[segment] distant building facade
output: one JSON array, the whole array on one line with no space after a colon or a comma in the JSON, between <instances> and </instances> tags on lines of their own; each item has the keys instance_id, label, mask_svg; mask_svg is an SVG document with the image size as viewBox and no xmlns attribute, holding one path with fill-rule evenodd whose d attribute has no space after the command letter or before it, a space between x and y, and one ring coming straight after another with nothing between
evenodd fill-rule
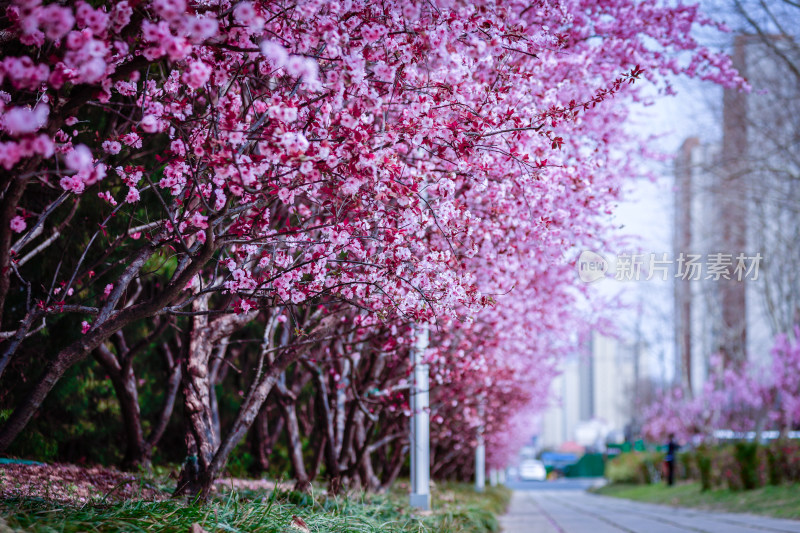
<instances>
[{"instance_id":1,"label":"distant building facade","mask_svg":"<svg viewBox=\"0 0 800 533\"><path fill-rule=\"evenodd\" d=\"M617 440L624 437L633 419L636 407L634 389L639 371L639 355L636 345L594 332L582 351L561 361L561 374L553 381L551 394L553 402L543 415L538 443L541 448L557 449L566 443L575 443L588 448L602 448L608 439Z\"/></svg>"},{"instance_id":2,"label":"distant building facade","mask_svg":"<svg viewBox=\"0 0 800 533\"><path fill-rule=\"evenodd\" d=\"M726 90L723 97L723 127L721 144L690 137L682 145L675 162L675 180L673 253L678 262L674 288L676 379L687 391L698 392L707 376L709 357L716 353L723 356L727 364L735 364L748 358L767 360L774 333L790 330L800 317L800 180L800 89L797 78L786 76L786 55L796 49L780 39L765 39L740 35L735 39L733 63L751 82L752 91L748 93ZM698 278L680 271L680 258L698 257L704 269ZM710 264L718 264L716 274L708 270Z\"/></svg>"}]
</instances>

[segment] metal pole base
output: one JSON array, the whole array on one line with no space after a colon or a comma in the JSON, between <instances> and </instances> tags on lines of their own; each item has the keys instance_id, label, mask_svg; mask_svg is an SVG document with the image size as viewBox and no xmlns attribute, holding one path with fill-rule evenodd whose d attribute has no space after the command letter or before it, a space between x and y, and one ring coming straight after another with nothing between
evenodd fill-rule
<instances>
[{"instance_id":1,"label":"metal pole base","mask_svg":"<svg viewBox=\"0 0 800 533\"><path fill-rule=\"evenodd\" d=\"M430 502L430 494L419 494L411 493L410 496L410 503L411 507L417 508L423 510L430 510L431 507Z\"/></svg>"}]
</instances>

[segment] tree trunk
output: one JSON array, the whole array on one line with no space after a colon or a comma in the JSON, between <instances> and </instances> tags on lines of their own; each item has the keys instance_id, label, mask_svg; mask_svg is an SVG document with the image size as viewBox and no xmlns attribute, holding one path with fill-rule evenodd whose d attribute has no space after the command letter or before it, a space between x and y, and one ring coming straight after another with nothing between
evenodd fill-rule
<instances>
[{"instance_id":1,"label":"tree trunk","mask_svg":"<svg viewBox=\"0 0 800 533\"><path fill-rule=\"evenodd\" d=\"M121 468L128 470L140 467L150 468L149 449L145 440L141 420L141 414L136 383L136 377L131 366L121 367L117 358L106 345L100 345L93 353L111 379L120 407L126 439L126 449Z\"/></svg>"},{"instance_id":2,"label":"tree trunk","mask_svg":"<svg viewBox=\"0 0 800 533\"><path fill-rule=\"evenodd\" d=\"M209 361L213 348L207 312L210 295L206 294L197 298L192 305L193 312L199 313L192 318L192 329L187 356L184 360L183 381L184 411L187 417L192 439L186 438L187 442L194 442L188 451L187 460L182 476L183 484L176 489L175 496L186 494L199 495L203 498L207 497L211 482L206 475L217 450L218 437L214 433L214 425L211 407L211 385L209 377Z\"/></svg>"},{"instance_id":3,"label":"tree trunk","mask_svg":"<svg viewBox=\"0 0 800 533\"><path fill-rule=\"evenodd\" d=\"M192 305L193 311L199 313L193 317L187 354L184 360L183 381L184 410L189 422L188 426L193 442L193 447L189 449L187 463L181 476L181 484L176 488L175 496L189 495L206 499L212 484L224 464L224 460L216 466L212 465L221 445L221 436L218 431L218 416L215 421L216 402L213 393L213 380L219 368L218 360L214 365L210 364L211 356L218 341L227 337L257 316L257 310L237 315L225 315L210 322L207 312L210 295L206 294L197 298ZM192 475L196 463L197 475ZM225 452L225 460L232 447Z\"/></svg>"},{"instance_id":4,"label":"tree trunk","mask_svg":"<svg viewBox=\"0 0 800 533\"><path fill-rule=\"evenodd\" d=\"M346 435L347 392L347 388L350 378L350 366L348 358L341 361L341 375L335 391L336 404L335 411L335 432L336 442L335 449L336 455L340 457L340 462L343 455L343 446L347 440ZM343 353L345 348L338 346L339 353Z\"/></svg>"},{"instance_id":5,"label":"tree trunk","mask_svg":"<svg viewBox=\"0 0 800 533\"><path fill-rule=\"evenodd\" d=\"M196 494L200 493L200 476L201 472L197 458L197 449L196 442L192 433L190 421L186 421L186 427L184 433L184 439L187 451L187 455L184 461L173 496L174 497Z\"/></svg>"},{"instance_id":6,"label":"tree trunk","mask_svg":"<svg viewBox=\"0 0 800 533\"><path fill-rule=\"evenodd\" d=\"M248 391L228 434L222 441L209 464L198 444L198 474L196 480L178 487L175 492L175 496L189 495L201 499L207 499L212 484L223 468L230 453L243 437L252 425L270 392L277 383L279 375L300 358L304 351L286 346L288 339L285 335L281 343L284 348L277 357L272 358L270 347L277 323L278 313L274 313L269 319L265 328L264 339L255 378ZM210 329L221 337L229 335L239 326L254 319L257 313L253 312L240 315L228 315L214 321ZM320 340L324 339L335 319L332 315L321 320L317 327L304 337L303 345L306 349ZM187 404L198 401L199 395L186 398ZM196 416L189 421L196 422L200 417ZM187 410L196 407L188 404ZM202 368L196 368L195 372L201 372Z\"/></svg>"},{"instance_id":7,"label":"tree trunk","mask_svg":"<svg viewBox=\"0 0 800 533\"><path fill-rule=\"evenodd\" d=\"M275 443L283 430L285 422L284 417L277 417L273 428L269 428L269 410L267 407L268 403L265 401L255 421L255 448L253 451L261 471L268 471L270 463L270 458Z\"/></svg>"},{"instance_id":8,"label":"tree trunk","mask_svg":"<svg viewBox=\"0 0 800 533\"><path fill-rule=\"evenodd\" d=\"M224 337L216 347L213 359L210 362L209 382L210 404L210 412L215 436L214 449L218 448L220 443L221 427L218 402L215 386L221 382L220 369L226 356L228 342L228 338Z\"/></svg>"},{"instance_id":9,"label":"tree trunk","mask_svg":"<svg viewBox=\"0 0 800 533\"><path fill-rule=\"evenodd\" d=\"M364 417L360 416L356 421L355 445L358 464L358 473L361 480L361 484L364 489L370 491L376 490L380 485L380 481L375 474L372 465L371 458L371 454L369 450L369 434L364 425Z\"/></svg>"},{"instance_id":10,"label":"tree trunk","mask_svg":"<svg viewBox=\"0 0 800 533\"><path fill-rule=\"evenodd\" d=\"M175 402L180 385L182 372L180 363L176 362L169 347L168 343L162 343L162 353L164 357L169 376L163 405L158 418L147 441L147 445L149 449L149 453L152 453L152 449L157 445L164 433L167 427L173 411Z\"/></svg>"},{"instance_id":11,"label":"tree trunk","mask_svg":"<svg viewBox=\"0 0 800 533\"><path fill-rule=\"evenodd\" d=\"M281 407L286 424L290 460L292 464L296 481L295 490L302 491L307 491L310 487L308 475L305 468L302 447L302 440L294 404L285 400L281 402Z\"/></svg>"},{"instance_id":12,"label":"tree trunk","mask_svg":"<svg viewBox=\"0 0 800 533\"><path fill-rule=\"evenodd\" d=\"M291 386L291 391L287 387L287 372L282 372L276 384L276 389L279 405L286 423L288 450L296 481L294 490L304 492L310 490L309 478L305 468L302 446L302 434L298 419L296 407L297 397L307 380L296 380Z\"/></svg>"},{"instance_id":13,"label":"tree trunk","mask_svg":"<svg viewBox=\"0 0 800 533\"><path fill-rule=\"evenodd\" d=\"M324 434L320 435L315 448L314 459L312 463L312 467L309 473L309 478L312 480L316 478L319 473L320 468L324 457L325 449L325 445L326 438Z\"/></svg>"},{"instance_id":14,"label":"tree trunk","mask_svg":"<svg viewBox=\"0 0 800 533\"><path fill-rule=\"evenodd\" d=\"M260 356L256 380L251 386L228 434L217 447L212 446L215 440L211 410L210 387L208 365L213 342L227 336L257 316L257 310L239 315L226 315L209 323L206 314L196 315L194 323L185 373L187 377L184 381L184 401L190 428L196 446L197 476L192 476L190 471L193 467L191 454L181 476L181 481L174 494L175 497L186 496L203 500L207 499L212 485L224 466L230 453L251 427L280 373L300 355L297 351L284 353L271 364L264 366L265 350ZM200 297L192 305L207 308L207 298ZM271 319L265 329L265 337L270 334L277 322Z\"/></svg>"},{"instance_id":15,"label":"tree trunk","mask_svg":"<svg viewBox=\"0 0 800 533\"><path fill-rule=\"evenodd\" d=\"M392 457L390 462L386 469L382 472L382 476L380 488L380 492L385 492L390 488L401 472L404 462L405 455L408 449L408 445L401 445L397 442L393 449Z\"/></svg>"},{"instance_id":16,"label":"tree trunk","mask_svg":"<svg viewBox=\"0 0 800 533\"><path fill-rule=\"evenodd\" d=\"M312 367L311 370L314 374L315 381L317 385L316 391L317 395L316 405L318 410L318 415L324 430L325 440L325 461L329 484L329 491L333 494L337 494L342 487L341 472L336 451L336 441L334 431L334 415L330 408L325 377L319 369Z\"/></svg>"}]
</instances>

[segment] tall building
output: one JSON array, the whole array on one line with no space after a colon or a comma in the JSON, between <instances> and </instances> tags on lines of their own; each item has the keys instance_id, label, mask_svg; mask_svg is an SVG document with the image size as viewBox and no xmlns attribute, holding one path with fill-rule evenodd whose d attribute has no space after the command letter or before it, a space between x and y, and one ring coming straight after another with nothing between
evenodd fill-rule
<instances>
[{"instance_id":1,"label":"tall building","mask_svg":"<svg viewBox=\"0 0 800 533\"><path fill-rule=\"evenodd\" d=\"M553 381L552 390L553 405L543 414L539 443L543 448L556 449L568 442L588 447L602 447L610 435L624 436L633 420L637 404L634 392L636 386L640 355L636 345L594 332L581 353L577 353L561 362L561 374Z\"/></svg>"},{"instance_id":2,"label":"tall building","mask_svg":"<svg viewBox=\"0 0 800 533\"><path fill-rule=\"evenodd\" d=\"M716 238L714 214L711 207L714 203L713 198L717 192L715 175L710 169L718 168L719 147L701 143L699 139L692 137L684 142L675 161L676 196L674 213L673 256L677 262L681 257L684 261L678 266L674 283L674 295L676 350L676 366L675 379L686 389L694 390L706 379L705 355L717 348L712 344L714 337L713 332L719 325L713 310L718 307L712 285L703 272L696 276L685 263L697 257L706 258L715 246Z\"/></svg>"},{"instance_id":3,"label":"tall building","mask_svg":"<svg viewBox=\"0 0 800 533\"><path fill-rule=\"evenodd\" d=\"M733 61L738 70L747 77L753 89L749 93L726 90L723 97L723 127L721 144L691 137L683 143L675 162L675 208L673 252L678 262L674 290L676 366L675 378L686 390L697 392L705 381L710 355L721 354L728 365L734 365L746 359L767 360L774 333L789 331L798 320L800 304L800 155L800 77L787 76L787 56L797 50L786 39L739 35L735 38ZM691 256L700 263L700 274L690 276L681 260Z\"/></svg>"}]
</instances>

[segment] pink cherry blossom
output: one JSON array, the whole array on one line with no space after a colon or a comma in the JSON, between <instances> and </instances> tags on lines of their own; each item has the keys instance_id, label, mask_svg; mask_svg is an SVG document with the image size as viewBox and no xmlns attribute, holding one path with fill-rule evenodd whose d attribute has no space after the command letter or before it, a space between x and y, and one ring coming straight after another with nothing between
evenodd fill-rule
<instances>
[{"instance_id":1,"label":"pink cherry blossom","mask_svg":"<svg viewBox=\"0 0 800 533\"><path fill-rule=\"evenodd\" d=\"M191 87L197 89L201 88L209 79L212 71L211 67L202 61L194 61L190 63L188 71L183 74L182 81Z\"/></svg>"},{"instance_id":2,"label":"pink cherry blossom","mask_svg":"<svg viewBox=\"0 0 800 533\"><path fill-rule=\"evenodd\" d=\"M11 230L17 233L20 233L25 230L26 226L26 222L22 216L18 215L11 219L10 226Z\"/></svg>"},{"instance_id":3,"label":"pink cherry blossom","mask_svg":"<svg viewBox=\"0 0 800 533\"><path fill-rule=\"evenodd\" d=\"M45 36L51 40L58 40L65 36L73 27L75 23L75 18L71 9L54 4L49 4L41 9L38 14L39 25L44 29Z\"/></svg>"},{"instance_id":4,"label":"pink cherry blossom","mask_svg":"<svg viewBox=\"0 0 800 533\"><path fill-rule=\"evenodd\" d=\"M130 22L133 10L128 0L120 0L122 1L116 2L110 13L110 22L114 31L119 31L126 27Z\"/></svg>"},{"instance_id":5,"label":"pink cherry blossom","mask_svg":"<svg viewBox=\"0 0 800 533\"><path fill-rule=\"evenodd\" d=\"M121 151L122 145L117 141L105 141L102 143L102 147L105 152L111 154L117 154Z\"/></svg>"},{"instance_id":6,"label":"pink cherry blossom","mask_svg":"<svg viewBox=\"0 0 800 533\"><path fill-rule=\"evenodd\" d=\"M738 431L753 431L757 429L780 429L800 423L800 372L800 327L796 327L792 333L778 335L771 351L772 363L768 368L747 361L735 365L729 364L720 356L710 357L710 374L700 393L691 398L678 388L668 391L647 407L645 433L652 438L663 438L670 433L674 433L684 441L696 437L704 439L712 438L713 430L722 429Z\"/></svg>"},{"instance_id":7,"label":"pink cherry blossom","mask_svg":"<svg viewBox=\"0 0 800 533\"><path fill-rule=\"evenodd\" d=\"M145 115L140 122L139 126L144 132L149 133L155 133L159 131L159 122L158 118L153 115Z\"/></svg>"},{"instance_id":8,"label":"pink cherry blossom","mask_svg":"<svg viewBox=\"0 0 800 533\"><path fill-rule=\"evenodd\" d=\"M64 160L67 167L73 170L79 171L91 171L93 164L93 160L91 150L85 145L81 144L76 146L66 154Z\"/></svg>"},{"instance_id":9,"label":"pink cherry blossom","mask_svg":"<svg viewBox=\"0 0 800 533\"><path fill-rule=\"evenodd\" d=\"M285 48L275 41L262 41L260 44L260 49L262 53L273 66L275 68L281 68L288 62L289 56Z\"/></svg>"},{"instance_id":10,"label":"pink cherry blossom","mask_svg":"<svg viewBox=\"0 0 800 533\"><path fill-rule=\"evenodd\" d=\"M191 216L190 221L191 225L201 229L204 229L208 227L208 217L196 212Z\"/></svg>"},{"instance_id":11,"label":"pink cherry blossom","mask_svg":"<svg viewBox=\"0 0 800 533\"><path fill-rule=\"evenodd\" d=\"M39 104L33 109L21 107L14 107L4 111L0 125L4 129L11 135L18 135L36 132L46 124L49 114L49 107L43 104Z\"/></svg>"},{"instance_id":12,"label":"pink cherry blossom","mask_svg":"<svg viewBox=\"0 0 800 533\"><path fill-rule=\"evenodd\" d=\"M129 133L124 135L121 139L123 143L134 148L142 148L142 141L139 135L134 132Z\"/></svg>"},{"instance_id":13,"label":"pink cherry blossom","mask_svg":"<svg viewBox=\"0 0 800 533\"><path fill-rule=\"evenodd\" d=\"M98 198L99 197L107 202L113 206L117 206L117 202L111 194L111 193L107 191L103 191L99 193L98 194Z\"/></svg>"},{"instance_id":14,"label":"pink cherry blossom","mask_svg":"<svg viewBox=\"0 0 800 533\"><path fill-rule=\"evenodd\" d=\"M210 16L206 15L207 16L200 16L188 17L186 24L186 32L193 43L200 43L212 37L217 34L219 27L218 21Z\"/></svg>"},{"instance_id":15,"label":"pink cherry blossom","mask_svg":"<svg viewBox=\"0 0 800 533\"><path fill-rule=\"evenodd\" d=\"M130 187L126 196L125 202L130 203L134 203L139 201L140 199L140 194L137 188L133 187Z\"/></svg>"},{"instance_id":16,"label":"pink cherry blossom","mask_svg":"<svg viewBox=\"0 0 800 533\"><path fill-rule=\"evenodd\" d=\"M247 26L251 31L256 32L261 30L264 25L264 18L258 15L255 10L252 2L246 1L238 3L234 9L234 20L239 24Z\"/></svg>"}]
</instances>

